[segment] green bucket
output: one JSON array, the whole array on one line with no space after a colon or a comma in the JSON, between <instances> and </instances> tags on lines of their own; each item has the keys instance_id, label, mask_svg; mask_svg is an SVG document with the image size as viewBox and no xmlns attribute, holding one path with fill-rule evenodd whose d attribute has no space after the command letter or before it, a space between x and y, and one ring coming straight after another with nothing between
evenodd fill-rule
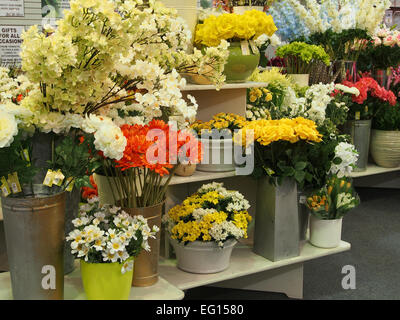
<instances>
[{"instance_id":1,"label":"green bucket","mask_svg":"<svg viewBox=\"0 0 400 320\"><path fill-rule=\"evenodd\" d=\"M124 274L121 273L122 264L118 263L88 263L82 260L81 261L81 273L84 289L88 300L128 300L132 288L133 270Z\"/></svg>"}]
</instances>

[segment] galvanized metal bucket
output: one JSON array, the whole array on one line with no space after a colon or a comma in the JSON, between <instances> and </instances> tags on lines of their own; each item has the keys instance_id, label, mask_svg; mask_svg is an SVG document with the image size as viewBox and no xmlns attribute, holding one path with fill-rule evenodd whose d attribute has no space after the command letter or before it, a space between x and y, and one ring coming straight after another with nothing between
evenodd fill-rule
<instances>
[{"instance_id":1,"label":"galvanized metal bucket","mask_svg":"<svg viewBox=\"0 0 400 320\"><path fill-rule=\"evenodd\" d=\"M351 136L351 141L360 155L356 164L355 172L362 172L367 170L370 143L371 129L371 120L356 120L352 121L348 121L345 126L345 132Z\"/></svg>"},{"instance_id":2,"label":"galvanized metal bucket","mask_svg":"<svg viewBox=\"0 0 400 320\"><path fill-rule=\"evenodd\" d=\"M151 250L150 252L144 251L135 259L134 268L134 273L132 285L138 287L145 287L154 285L159 280L158 268L159 264L160 242L160 233L158 233L155 239L149 239L149 243ZM140 215L147 219L149 227L157 226L161 231L161 222L162 210L164 203L146 208L123 208L129 215L134 216Z\"/></svg>"},{"instance_id":3,"label":"galvanized metal bucket","mask_svg":"<svg viewBox=\"0 0 400 320\"><path fill-rule=\"evenodd\" d=\"M282 184L278 186L272 185L266 176L258 181L258 184L254 241L254 252L259 255L272 261L277 261L294 257L299 256L300 252L298 200L297 185L295 179L284 179Z\"/></svg>"},{"instance_id":4,"label":"galvanized metal bucket","mask_svg":"<svg viewBox=\"0 0 400 320\"><path fill-rule=\"evenodd\" d=\"M64 296L64 239L66 193L49 194L42 186L38 186L34 197L14 198L2 198L2 203L8 259L10 268L13 296L17 300L62 300Z\"/></svg>"}]
</instances>

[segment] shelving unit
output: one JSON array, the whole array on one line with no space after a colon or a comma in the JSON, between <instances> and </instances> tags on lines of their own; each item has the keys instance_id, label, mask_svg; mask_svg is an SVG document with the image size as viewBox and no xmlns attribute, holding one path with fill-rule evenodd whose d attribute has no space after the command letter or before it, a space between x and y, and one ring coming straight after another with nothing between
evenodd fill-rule
<instances>
[{"instance_id":1,"label":"shelving unit","mask_svg":"<svg viewBox=\"0 0 400 320\"><path fill-rule=\"evenodd\" d=\"M350 244L342 241L338 248L330 249L323 249L315 247L307 242L301 243L301 252L300 256L276 262L275 263L253 253L251 247L245 245L239 246L233 251L229 268L222 272L214 274L192 274L177 269L175 260L166 260L161 262L160 273L164 279L181 290L186 290L201 286L210 285L221 287L245 289L263 291L272 291L285 293L292 298L302 298L303 294L303 262L350 250Z\"/></svg>"}]
</instances>

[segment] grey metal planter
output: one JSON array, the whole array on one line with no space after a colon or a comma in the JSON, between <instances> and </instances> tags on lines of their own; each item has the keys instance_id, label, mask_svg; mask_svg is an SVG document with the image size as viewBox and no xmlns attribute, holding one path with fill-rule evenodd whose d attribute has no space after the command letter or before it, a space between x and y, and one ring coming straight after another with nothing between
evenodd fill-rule
<instances>
[{"instance_id":1,"label":"grey metal planter","mask_svg":"<svg viewBox=\"0 0 400 320\"><path fill-rule=\"evenodd\" d=\"M257 203L255 223L254 248L254 252L272 261L277 261L298 256L300 253L298 200L297 185L294 179L285 179L281 186L273 186L266 177L259 180L258 184Z\"/></svg>"},{"instance_id":2,"label":"grey metal planter","mask_svg":"<svg viewBox=\"0 0 400 320\"><path fill-rule=\"evenodd\" d=\"M362 172L367 170L370 143L371 129L371 120L356 120L352 121L348 121L345 126L345 132L351 136L351 141L354 145L356 149L359 153L359 158L356 164L357 166L354 172Z\"/></svg>"},{"instance_id":3,"label":"grey metal planter","mask_svg":"<svg viewBox=\"0 0 400 320\"><path fill-rule=\"evenodd\" d=\"M55 194L42 194L35 197L15 198L2 198L2 202L8 259L10 268L13 296L17 300L62 300L64 296L64 239L66 192Z\"/></svg>"},{"instance_id":4,"label":"grey metal planter","mask_svg":"<svg viewBox=\"0 0 400 320\"><path fill-rule=\"evenodd\" d=\"M305 203L306 203L306 193L301 191L298 191L298 209L299 229L299 241L303 241L307 239L307 233L309 226L309 211Z\"/></svg>"},{"instance_id":5,"label":"grey metal planter","mask_svg":"<svg viewBox=\"0 0 400 320\"><path fill-rule=\"evenodd\" d=\"M33 179L33 183L40 185L43 181L47 171L45 168L48 166L48 162L52 157L52 137L50 134L40 133L35 133L33 140L33 153L32 157L35 162L35 165L41 169ZM73 227L72 220L76 218L79 210L80 194L80 189L74 188L72 192L66 194L65 223L65 237L74 229ZM64 268L65 274L69 274L75 269L74 262L74 256L72 255L69 243L65 242L64 251L65 258L64 260L65 264ZM54 146L55 148L58 144L56 140Z\"/></svg>"}]
</instances>

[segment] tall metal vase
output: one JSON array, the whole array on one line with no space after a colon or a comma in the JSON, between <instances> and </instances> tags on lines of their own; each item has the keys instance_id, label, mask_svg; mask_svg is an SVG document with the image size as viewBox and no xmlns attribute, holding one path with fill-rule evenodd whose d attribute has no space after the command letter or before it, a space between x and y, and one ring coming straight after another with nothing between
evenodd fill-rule
<instances>
[{"instance_id":1,"label":"tall metal vase","mask_svg":"<svg viewBox=\"0 0 400 320\"><path fill-rule=\"evenodd\" d=\"M350 135L351 139L351 142L355 147L359 154L358 160L356 164L355 172L362 172L367 170L368 161L370 144L371 128L372 120L354 120L347 122L344 128L345 133Z\"/></svg>"},{"instance_id":2,"label":"tall metal vase","mask_svg":"<svg viewBox=\"0 0 400 320\"><path fill-rule=\"evenodd\" d=\"M270 183L269 178L265 177L258 181L258 188L255 224L254 247L254 252L272 261L277 261L294 257L299 256L300 252L299 229L298 200L297 185L294 179L284 179L282 184L275 186Z\"/></svg>"},{"instance_id":3,"label":"tall metal vase","mask_svg":"<svg viewBox=\"0 0 400 320\"><path fill-rule=\"evenodd\" d=\"M40 170L33 180L33 184L42 184L47 172L48 162L52 157L53 148L57 147L58 141L55 135L40 133L35 133L33 140L33 152L32 157L35 164ZM67 200L65 210L65 237L74 229L73 227L72 220L76 218L79 210L80 194L80 189L74 188L72 192L67 194ZM65 258L64 261L65 262L64 269L66 275L70 273L75 269L74 262L74 257L71 253L69 243L65 242L64 251Z\"/></svg>"},{"instance_id":4,"label":"tall metal vase","mask_svg":"<svg viewBox=\"0 0 400 320\"><path fill-rule=\"evenodd\" d=\"M64 235L65 217L66 193L51 194L37 193L35 197L15 198L2 198L2 202L8 259L10 268L13 297L17 300L62 300L64 296L64 247L65 239ZM43 189L42 186L38 186L37 190Z\"/></svg>"},{"instance_id":5,"label":"tall metal vase","mask_svg":"<svg viewBox=\"0 0 400 320\"><path fill-rule=\"evenodd\" d=\"M138 287L146 287L154 285L159 279L158 271L160 247L160 233L158 233L155 239L149 239L150 252L144 251L135 259L134 266L134 273L132 285ZM147 219L149 227L157 226L161 231L161 221L162 211L164 203L162 203L151 207L141 208L124 208L122 209L132 216L140 215Z\"/></svg>"}]
</instances>

